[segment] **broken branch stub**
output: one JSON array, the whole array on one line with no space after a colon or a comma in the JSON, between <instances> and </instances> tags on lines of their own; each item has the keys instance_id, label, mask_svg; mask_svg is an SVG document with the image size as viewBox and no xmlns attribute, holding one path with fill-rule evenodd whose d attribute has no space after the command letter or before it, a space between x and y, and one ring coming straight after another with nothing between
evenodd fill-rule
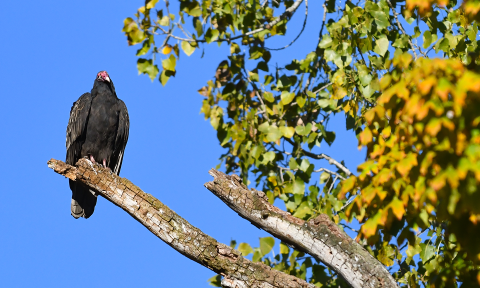
<instances>
[{"instance_id":1,"label":"broken branch stub","mask_svg":"<svg viewBox=\"0 0 480 288\"><path fill-rule=\"evenodd\" d=\"M242 183L240 178L235 175L229 176L212 168L209 173L214 177L214 181L206 183L205 187L217 196L233 210L256 226L264 230L300 251L307 253L331 268L340 275L354 288L373 287L399 287L394 279L381 263L370 255L364 248L354 241L343 231L326 215L320 215L306 222L270 204L264 192L253 189L249 190L247 186Z\"/></svg>"},{"instance_id":2,"label":"broken branch stub","mask_svg":"<svg viewBox=\"0 0 480 288\"><path fill-rule=\"evenodd\" d=\"M303 280L272 269L262 263L254 263L242 257L240 252L224 244L217 241L189 223L153 196L144 192L128 180L114 174L98 165L92 165L88 159L80 159L75 167L58 160L52 159L47 163L54 171L72 180L81 182L109 201L120 207L171 247L192 260L224 276L222 283L225 287L266 288L314 288L315 286Z\"/></svg>"}]
</instances>

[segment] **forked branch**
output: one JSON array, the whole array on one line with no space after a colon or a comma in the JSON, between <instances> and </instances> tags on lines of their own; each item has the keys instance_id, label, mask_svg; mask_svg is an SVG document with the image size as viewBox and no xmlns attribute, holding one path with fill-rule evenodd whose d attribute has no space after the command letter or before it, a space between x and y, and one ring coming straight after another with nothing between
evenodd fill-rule
<instances>
[{"instance_id":1,"label":"forked branch","mask_svg":"<svg viewBox=\"0 0 480 288\"><path fill-rule=\"evenodd\" d=\"M224 244L220 243L186 221L165 205L151 195L144 192L128 180L117 176L98 165L93 165L86 159L80 159L75 167L58 160L52 159L47 163L54 171L72 180L81 182L111 202L120 207L162 240L183 255L223 276L222 285L226 287L264 288L283 287L314 288L315 286L303 280L273 269L262 263L254 263L242 257L241 253ZM309 254L330 267L339 274L353 287L398 287L393 278L379 261L375 259L362 247L345 234L342 230L325 215L321 215L307 222L291 215L271 205L263 192L248 189L237 176L229 176L213 169L209 171L215 180L204 185L242 217L299 250Z\"/></svg>"},{"instance_id":2,"label":"forked branch","mask_svg":"<svg viewBox=\"0 0 480 288\"><path fill-rule=\"evenodd\" d=\"M268 266L258 262L254 263L242 257L241 253L224 244L218 242L192 225L154 197L144 192L128 180L117 176L97 165L92 165L87 159L80 159L75 167L58 160L52 159L47 163L54 171L72 180L83 183L109 201L123 209L160 239L185 256L223 276L222 285L226 287L265 288L281 287L314 288L315 286L303 280L272 269Z\"/></svg>"}]
</instances>

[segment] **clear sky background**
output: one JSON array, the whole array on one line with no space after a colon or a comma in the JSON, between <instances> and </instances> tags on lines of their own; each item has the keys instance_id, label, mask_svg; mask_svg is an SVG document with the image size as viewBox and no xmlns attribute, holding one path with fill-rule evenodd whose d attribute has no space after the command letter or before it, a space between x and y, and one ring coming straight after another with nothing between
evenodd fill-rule
<instances>
[{"instance_id":1,"label":"clear sky background","mask_svg":"<svg viewBox=\"0 0 480 288\"><path fill-rule=\"evenodd\" d=\"M269 235L240 217L202 186L212 179L206 171L218 164L218 158L222 153L214 130L199 113L202 98L196 91L212 78L218 64L228 56L228 46L209 45L203 59L198 49L190 58L183 54L177 65L178 73L164 88L157 80L152 84L148 76L138 76L135 52L139 47L128 47L122 31L124 17L132 16L145 1L85 1L1 1L0 8L1 43L0 48L0 153L2 161L0 169L0 282L3 287L169 287L209 287L206 280L216 273L186 258L165 244L122 210L101 197L91 218L75 220L70 214L71 193L66 179L50 170L46 163L51 158L65 160L65 132L71 106L82 93L90 91L97 71L107 70L115 84L117 94L127 105L131 121L129 141L126 150L121 175L156 197L194 225L221 242L228 244L231 239L258 245L258 238ZM337 131L337 138L333 148L323 145L315 151L326 153L339 160L344 159L351 170L364 160L364 153L357 150L357 141L352 131L340 133L345 127L344 114L339 114L328 129ZM307 29L291 48L273 55L280 65L293 57L301 58L313 50L317 42L323 12L320 1L311 1ZM300 30L305 11L302 3L289 27L287 36L279 39L271 48L281 47L289 43ZM172 8L178 7L177 1L172 1Z\"/></svg>"}]
</instances>

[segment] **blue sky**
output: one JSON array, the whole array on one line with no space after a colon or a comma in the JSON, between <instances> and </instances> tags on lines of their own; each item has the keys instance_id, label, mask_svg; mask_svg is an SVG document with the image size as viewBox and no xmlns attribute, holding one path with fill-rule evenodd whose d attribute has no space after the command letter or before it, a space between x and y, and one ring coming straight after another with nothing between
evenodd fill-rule
<instances>
[{"instance_id":1,"label":"blue sky","mask_svg":"<svg viewBox=\"0 0 480 288\"><path fill-rule=\"evenodd\" d=\"M157 287L209 287L206 280L216 274L184 257L157 238L123 211L100 197L94 215L88 220L75 220L70 214L70 192L67 180L48 169L46 163L50 158L65 159L65 132L71 105L82 93L90 91L97 71L107 70L115 83L117 94L127 104L131 121L130 134L121 174L156 197L194 225L221 242L228 244L231 239L257 244L258 238L268 236L266 232L259 230L237 215L202 186L212 179L206 171L218 164L218 158L222 153L214 130L199 113L202 98L196 91L213 77L216 66L229 55L227 47L214 45L207 47L204 58L198 50L189 58L183 53L177 67L178 74L164 88L157 80L152 84L148 77L137 75L135 52L139 47L128 47L122 29L124 17L132 16L145 1L3 1L0 5L0 23L2 28L2 44L0 48L0 81L2 89L0 99L0 154L3 160L0 166L0 281L4 287L123 287L150 285ZM322 13L321 1L310 1L309 25L298 41L288 50L274 54L278 61L304 57L316 45ZM355 135L351 132L338 134L333 149L324 145L318 150L338 159L344 159L352 171L364 158L364 153L358 151ZM281 47L289 43L300 29L304 13L302 4L289 27L290 32L271 46ZM338 115L329 127L337 131L345 128L344 115ZM172 7L178 6L173 0Z\"/></svg>"}]
</instances>

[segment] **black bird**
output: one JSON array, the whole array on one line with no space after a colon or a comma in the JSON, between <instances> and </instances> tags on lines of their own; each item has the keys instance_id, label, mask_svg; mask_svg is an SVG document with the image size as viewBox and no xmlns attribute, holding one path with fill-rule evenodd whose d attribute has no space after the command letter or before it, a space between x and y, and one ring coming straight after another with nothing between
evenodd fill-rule
<instances>
[{"instance_id":1,"label":"black bird","mask_svg":"<svg viewBox=\"0 0 480 288\"><path fill-rule=\"evenodd\" d=\"M84 93L77 101L73 103L67 128L66 143L67 152L66 157L66 163L74 166L80 158L85 157L94 163L97 161L117 175L120 173L123 157L129 134L129 117L125 103L117 97L113 83L106 71L102 71L97 74L91 93ZM97 199L97 195L82 184L69 179L69 185L72 192L71 213L74 218L84 217L88 218L93 214Z\"/></svg>"}]
</instances>

